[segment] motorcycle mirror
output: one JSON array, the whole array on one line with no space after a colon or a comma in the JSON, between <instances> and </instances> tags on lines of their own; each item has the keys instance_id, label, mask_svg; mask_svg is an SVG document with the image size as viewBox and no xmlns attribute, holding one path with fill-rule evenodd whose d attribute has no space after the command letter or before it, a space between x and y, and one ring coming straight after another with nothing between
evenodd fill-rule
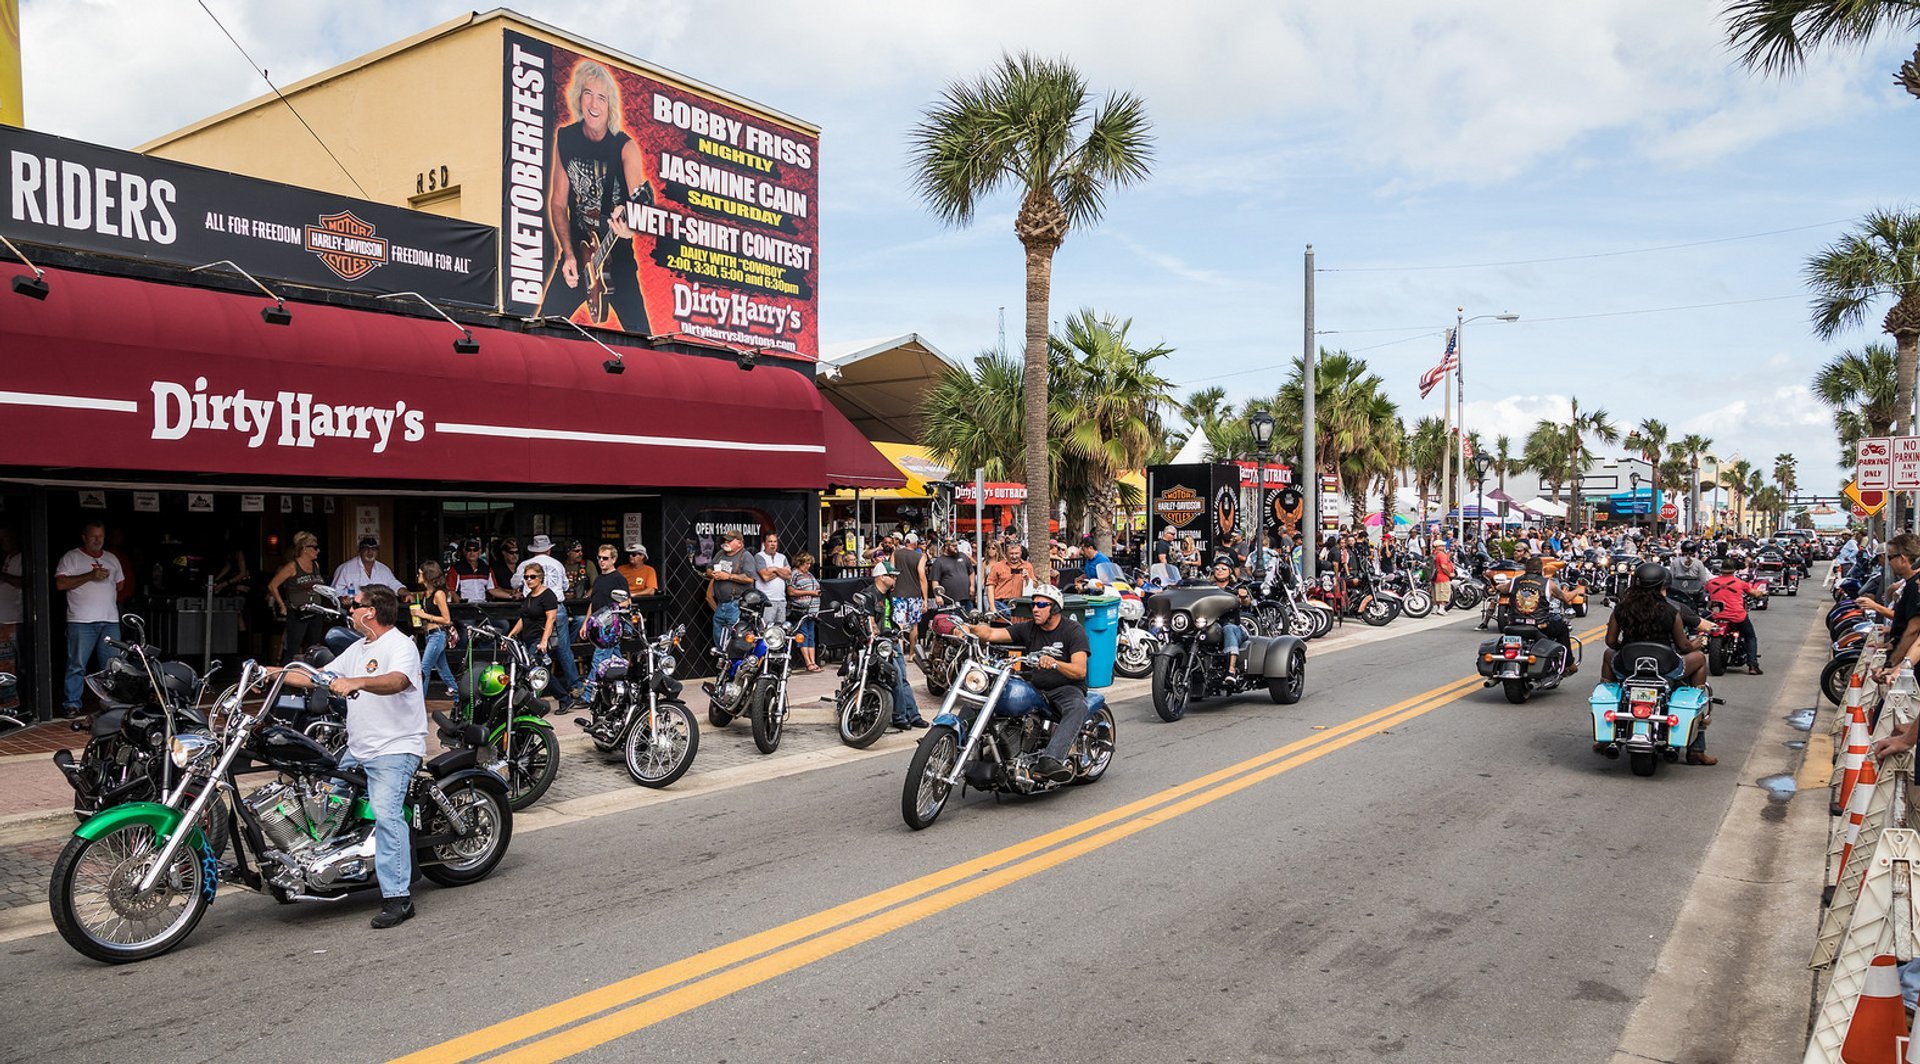
<instances>
[{"instance_id":1,"label":"motorcycle mirror","mask_svg":"<svg viewBox=\"0 0 1920 1064\"><path fill-rule=\"evenodd\" d=\"M631 596L628 590L621 589L612 590L610 597L615 604L624 605L631 601Z\"/></svg>"},{"instance_id":2,"label":"motorcycle mirror","mask_svg":"<svg viewBox=\"0 0 1920 1064\"><path fill-rule=\"evenodd\" d=\"M143 620L139 615L132 613L122 614L121 623L122 627L131 630L135 635L130 641L137 643L144 642L145 636L144 630L145 626Z\"/></svg>"}]
</instances>

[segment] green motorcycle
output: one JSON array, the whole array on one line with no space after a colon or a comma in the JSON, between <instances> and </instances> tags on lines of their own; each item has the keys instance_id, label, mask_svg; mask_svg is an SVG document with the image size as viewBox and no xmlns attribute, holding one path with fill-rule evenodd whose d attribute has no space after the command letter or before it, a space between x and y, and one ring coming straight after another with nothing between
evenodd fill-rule
<instances>
[{"instance_id":1,"label":"green motorcycle","mask_svg":"<svg viewBox=\"0 0 1920 1064\"><path fill-rule=\"evenodd\" d=\"M461 629L467 640L464 682L454 716L459 722L477 724L482 730L484 743L499 753L491 768L506 782L513 810L524 810L544 795L558 775L560 747L552 725L545 719L552 706L538 694L547 687L550 675L545 665L536 664L527 646L492 627L468 625ZM494 652L491 659L475 657L474 648L482 642L491 643Z\"/></svg>"}]
</instances>

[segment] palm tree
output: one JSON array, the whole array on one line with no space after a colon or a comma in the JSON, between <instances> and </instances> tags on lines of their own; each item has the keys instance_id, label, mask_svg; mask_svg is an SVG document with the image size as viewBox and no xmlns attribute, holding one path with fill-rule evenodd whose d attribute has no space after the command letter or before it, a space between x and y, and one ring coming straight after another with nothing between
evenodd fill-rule
<instances>
[{"instance_id":1,"label":"palm tree","mask_svg":"<svg viewBox=\"0 0 1920 1064\"><path fill-rule=\"evenodd\" d=\"M1805 273L1814 294L1812 306L1813 330L1822 340L1829 340L1841 330L1864 325L1869 308L1884 296L1893 302L1882 320L1882 329L1894 338L1897 364L1894 431L1901 434L1913 429L1908 418L1914 394L1916 369L1920 369L1920 214L1879 210L1872 212L1852 231L1808 261Z\"/></svg>"},{"instance_id":2,"label":"palm tree","mask_svg":"<svg viewBox=\"0 0 1920 1064\"><path fill-rule=\"evenodd\" d=\"M1650 466L1656 525L1658 521L1658 505L1661 499L1661 456L1669 440L1669 428L1661 421L1650 418L1644 420L1623 438L1623 446L1643 458Z\"/></svg>"},{"instance_id":3,"label":"palm tree","mask_svg":"<svg viewBox=\"0 0 1920 1064\"><path fill-rule=\"evenodd\" d=\"M1890 434L1895 417L1897 397L1897 359L1894 350L1881 343L1870 343L1859 352L1847 351L1823 365L1813 378L1812 391L1816 398L1834 409L1834 422L1842 447L1840 466L1849 469L1855 464L1855 444L1862 438Z\"/></svg>"},{"instance_id":4,"label":"palm tree","mask_svg":"<svg viewBox=\"0 0 1920 1064\"><path fill-rule=\"evenodd\" d=\"M1385 394L1385 380L1369 370L1366 361L1345 351L1321 351L1316 367L1316 450L1313 465L1320 472L1337 473L1342 491L1356 507L1355 519L1364 518L1366 492L1373 483L1399 467L1398 453L1401 436L1397 407ZM1304 394L1301 359L1295 358L1292 373L1273 400L1277 439L1290 441L1297 448L1301 439Z\"/></svg>"},{"instance_id":5,"label":"palm tree","mask_svg":"<svg viewBox=\"0 0 1920 1064\"><path fill-rule=\"evenodd\" d=\"M1783 497L1793 495L1797 490L1797 458L1788 452L1775 455L1773 462L1773 478Z\"/></svg>"},{"instance_id":6,"label":"palm tree","mask_svg":"<svg viewBox=\"0 0 1920 1064\"><path fill-rule=\"evenodd\" d=\"M1539 474L1543 483L1551 488L1552 498L1557 502L1569 468L1569 437L1560 424L1550 420L1539 420L1522 445L1521 461Z\"/></svg>"},{"instance_id":7,"label":"palm tree","mask_svg":"<svg viewBox=\"0 0 1920 1064\"><path fill-rule=\"evenodd\" d=\"M1008 187L1022 197L1013 228L1025 252L1026 296L1023 434L1030 557L1044 557L1053 502L1047 458L1050 421L1048 362L1049 303L1052 259L1074 226L1091 226L1101 218L1108 190L1144 180L1152 159L1150 124L1141 99L1124 92L1094 102L1080 73L1066 59L1003 55L999 64L975 80L951 82L911 133L913 184L930 210L950 225L971 223L981 198Z\"/></svg>"},{"instance_id":8,"label":"palm tree","mask_svg":"<svg viewBox=\"0 0 1920 1064\"><path fill-rule=\"evenodd\" d=\"M1584 414L1580 410L1578 399L1574 397L1571 401L1571 417L1565 428L1569 438L1568 454L1570 478L1577 481L1585 472L1593 456L1586 444L1586 438L1589 434L1602 443L1613 444L1620 440L1620 431L1604 409L1595 409Z\"/></svg>"},{"instance_id":9,"label":"palm tree","mask_svg":"<svg viewBox=\"0 0 1920 1064\"><path fill-rule=\"evenodd\" d=\"M1745 506L1749 477L1756 471L1750 462L1744 459L1738 459L1722 463L1720 467L1720 481L1729 493L1735 514L1735 523L1737 528L1744 528Z\"/></svg>"},{"instance_id":10,"label":"palm tree","mask_svg":"<svg viewBox=\"0 0 1920 1064\"><path fill-rule=\"evenodd\" d=\"M1226 398L1225 388L1217 386L1209 386L1190 393L1176 405L1176 410L1188 428L1178 442L1182 446L1195 432L1206 436L1205 427L1221 420ZM1178 444L1172 449L1178 451Z\"/></svg>"},{"instance_id":11,"label":"palm tree","mask_svg":"<svg viewBox=\"0 0 1920 1064\"><path fill-rule=\"evenodd\" d=\"M1776 76L1799 69L1812 49L1826 45L1848 48L1860 48L1883 33L1920 30L1920 9L1910 0L1735 0L1724 8L1729 43L1740 52L1739 59L1743 66ZM1907 87L1920 97L1920 81ZM1914 61L1920 65L1920 51Z\"/></svg>"},{"instance_id":12,"label":"palm tree","mask_svg":"<svg viewBox=\"0 0 1920 1064\"><path fill-rule=\"evenodd\" d=\"M1162 433L1158 406L1170 402L1169 382L1156 373L1150 363L1171 354L1173 349L1162 344L1141 350L1128 345L1129 322L1098 316L1089 308L1067 318L1064 335L1049 338L1062 368L1061 406L1072 413L1070 422L1059 428L1066 450L1087 460L1090 484L1086 503L1092 519L1092 533L1101 550L1111 550L1116 524L1116 500L1120 475L1143 465Z\"/></svg>"},{"instance_id":13,"label":"palm tree","mask_svg":"<svg viewBox=\"0 0 1920 1064\"><path fill-rule=\"evenodd\" d=\"M1434 416L1426 416L1419 419L1407 436L1404 451L1407 465L1412 471L1421 522L1426 520L1429 488L1435 486L1442 477L1443 464L1447 456L1447 435L1444 420Z\"/></svg>"},{"instance_id":14,"label":"palm tree","mask_svg":"<svg viewBox=\"0 0 1920 1064\"><path fill-rule=\"evenodd\" d=\"M1676 446L1687 456L1689 467L1688 483L1689 491L1689 513L1692 530L1698 532L1698 518L1700 479L1700 459L1707 454L1712 446L1712 439L1698 434L1687 434L1681 438Z\"/></svg>"},{"instance_id":15,"label":"palm tree","mask_svg":"<svg viewBox=\"0 0 1920 1064\"><path fill-rule=\"evenodd\" d=\"M1688 482L1693 470L1692 462L1686 449L1679 443L1670 443L1667 448L1665 460L1661 462L1656 469L1661 482L1671 484L1682 484ZM1698 485L1691 485L1689 491L1691 496L1691 488Z\"/></svg>"},{"instance_id":16,"label":"palm tree","mask_svg":"<svg viewBox=\"0 0 1920 1064\"><path fill-rule=\"evenodd\" d=\"M1501 435L1496 438L1492 471L1498 476L1498 489L1504 497L1508 473L1524 472L1527 467L1524 462L1513 454L1511 438L1505 435ZM1506 512L1505 503L1501 503L1500 513L1504 516Z\"/></svg>"},{"instance_id":17,"label":"palm tree","mask_svg":"<svg viewBox=\"0 0 1920 1064\"><path fill-rule=\"evenodd\" d=\"M920 443L952 469L969 471L984 467L989 479L1012 479L1023 467L1024 374L1021 361L989 349L976 357L970 367L949 367L923 397L919 408L923 423Z\"/></svg>"}]
</instances>

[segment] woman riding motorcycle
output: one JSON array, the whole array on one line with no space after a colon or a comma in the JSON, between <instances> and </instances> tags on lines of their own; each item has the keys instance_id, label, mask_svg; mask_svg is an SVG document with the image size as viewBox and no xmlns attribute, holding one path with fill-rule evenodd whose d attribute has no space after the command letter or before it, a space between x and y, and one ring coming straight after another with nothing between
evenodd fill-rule
<instances>
[{"instance_id":1,"label":"woman riding motorcycle","mask_svg":"<svg viewBox=\"0 0 1920 1064\"><path fill-rule=\"evenodd\" d=\"M1614 650L1630 642L1649 642L1672 646L1683 657L1680 669L1666 678L1693 687L1705 687L1708 664L1703 642L1689 632L1686 614L1667 598L1669 571L1657 562L1645 562L1635 570L1628 589L1609 618L1606 635L1607 650L1603 658L1603 681L1617 682L1613 666ZM1687 763L1695 765L1714 765L1718 759L1705 752L1704 722L1696 729L1687 753Z\"/></svg>"}]
</instances>

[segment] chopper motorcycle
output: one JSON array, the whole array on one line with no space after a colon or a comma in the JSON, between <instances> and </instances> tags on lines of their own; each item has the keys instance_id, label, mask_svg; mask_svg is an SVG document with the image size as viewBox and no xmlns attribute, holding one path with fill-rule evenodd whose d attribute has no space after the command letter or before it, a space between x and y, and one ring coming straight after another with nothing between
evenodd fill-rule
<instances>
[{"instance_id":1,"label":"chopper motorcycle","mask_svg":"<svg viewBox=\"0 0 1920 1064\"><path fill-rule=\"evenodd\" d=\"M834 697L838 735L844 744L857 749L870 747L887 729L893 719L895 685L905 664L895 642L881 633L869 620L869 614L851 603L843 603L833 608L837 619L847 630L857 633L856 641L839 668L841 680ZM867 592L857 592L855 597L864 603Z\"/></svg>"},{"instance_id":2,"label":"chopper motorcycle","mask_svg":"<svg viewBox=\"0 0 1920 1064\"><path fill-rule=\"evenodd\" d=\"M539 696L550 680L549 668L538 662L526 644L488 625L466 625L461 630L468 639L468 660L455 720L481 725L482 741L498 752L498 760L490 762L505 780L515 811L525 809L544 795L558 775L559 745L552 724L545 719L551 705ZM472 650L483 643L492 643L496 661L475 661Z\"/></svg>"},{"instance_id":3,"label":"chopper motorcycle","mask_svg":"<svg viewBox=\"0 0 1920 1064\"><path fill-rule=\"evenodd\" d=\"M618 655L604 661L592 678L594 696L588 701L588 715L574 720L603 754L623 748L626 771L638 785L661 789L677 781L690 767L698 750L699 730L694 714L680 699L682 684L675 676L677 666L675 650L686 629L682 624L648 641L641 622L632 612L627 591L613 592L614 606L593 616L591 625L593 642L619 651Z\"/></svg>"},{"instance_id":4,"label":"chopper motorcycle","mask_svg":"<svg viewBox=\"0 0 1920 1064\"><path fill-rule=\"evenodd\" d=\"M1192 701L1235 695L1263 685L1276 704L1296 704L1304 692L1306 657L1304 641L1293 635L1249 636L1240 649L1240 674L1229 675L1224 627L1242 606L1235 592L1207 585L1170 587L1156 595L1148 605L1167 634L1167 643L1156 653L1151 693L1157 714L1168 723L1182 719Z\"/></svg>"},{"instance_id":5,"label":"chopper motorcycle","mask_svg":"<svg viewBox=\"0 0 1920 1064\"><path fill-rule=\"evenodd\" d=\"M124 963L151 958L179 946L201 921L223 880L269 895L280 901L337 901L377 887L373 817L362 772L342 768L334 754L290 728L272 723L269 709L286 679L249 660L236 683L216 700L210 734L176 734L165 753L181 776L158 802L129 802L100 811L76 829L54 865L48 896L56 928L70 947L99 962ZM513 819L504 783L478 764L486 749L477 725L456 726L442 714L435 714L443 732L465 730L465 748L452 749L421 765L410 785L407 806L414 865L426 878L447 887L474 883L490 875L508 850ZM227 809L233 862L221 864L199 825L216 802ZM238 777L242 757L279 776L243 794ZM286 667L324 685L332 676L298 661ZM264 688L265 699L248 701Z\"/></svg>"},{"instance_id":6,"label":"chopper motorcycle","mask_svg":"<svg viewBox=\"0 0 1920 1064\"><path fill-rule=\"evenodd\" d=\"M1002 794L1035 794L1098 781L1110 767L1116 748L1117 726L1112 712L1101 694L1088 691L1088 715L1065 760L1073 774L1070 780L1056 782L1033 772L1033 761L1048 746L1055 723L1052 706L1041 692L1019 676L1019 657L992 649L964 628L958 636L965 646L964 659L942 705L912 757L903 787L902 816L909 827L919 831L935 823L956 786Z\"/></svg>"}]
</instances>

